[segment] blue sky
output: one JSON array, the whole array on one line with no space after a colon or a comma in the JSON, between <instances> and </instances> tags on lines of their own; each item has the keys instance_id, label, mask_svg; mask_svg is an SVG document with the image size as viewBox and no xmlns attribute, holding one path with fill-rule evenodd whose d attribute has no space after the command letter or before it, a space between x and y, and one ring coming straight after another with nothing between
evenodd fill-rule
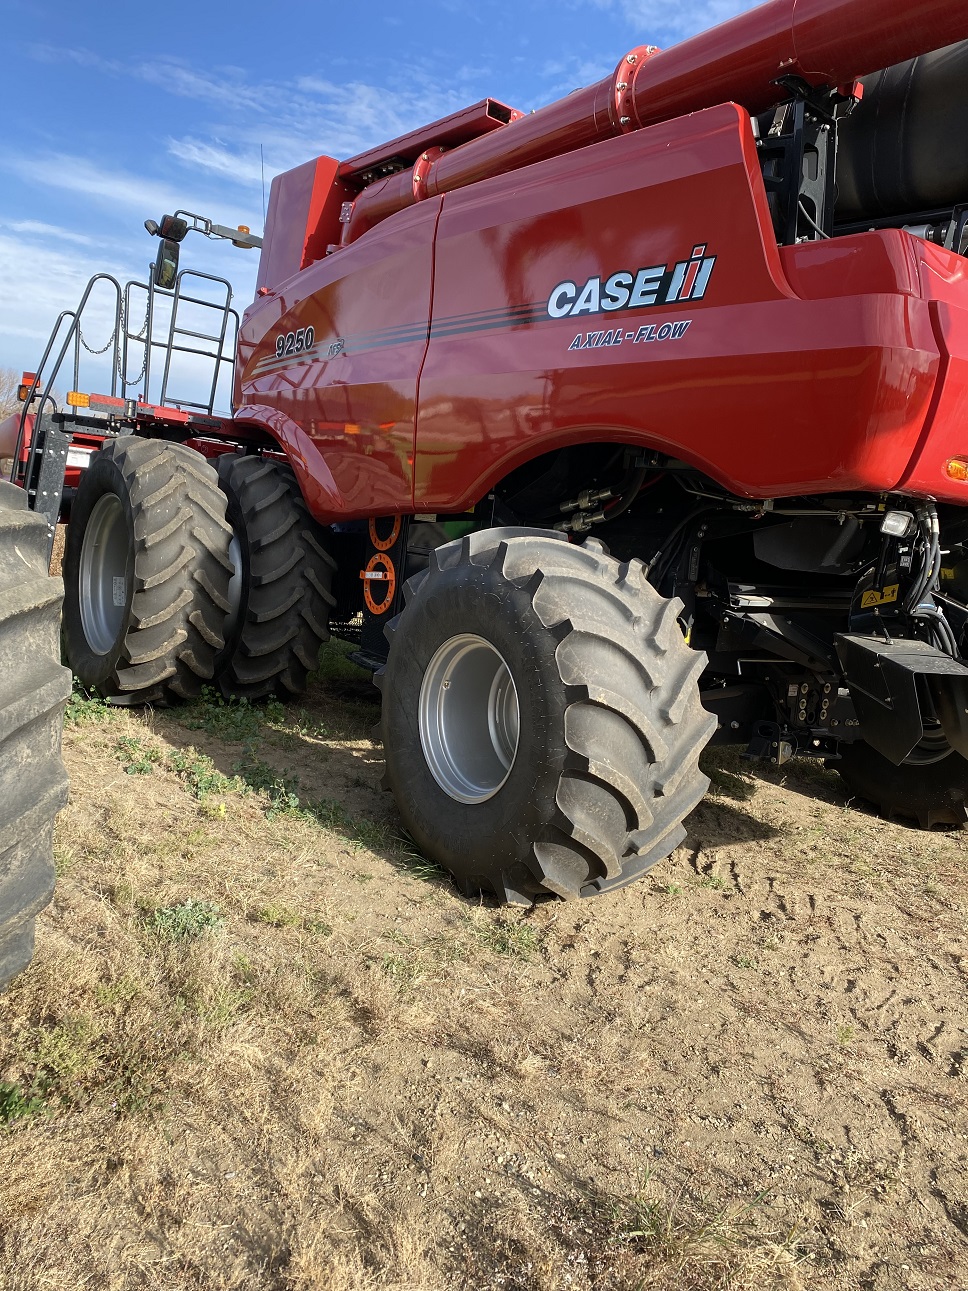
<instances>
[{"instance_id":1,"label":"blue sky","mask_svg":"<svg viewBox=\"0 0 968 1291\"><path fill-rule=\"evenodd\" d=\"M474 0L426 0L420 3L259 3L144 5L107 0L0 0L5 55L0 105L0 367L33 368L58 311L75 304L89 275L104 268L123 278L143 275L157 244L143 231L143 221L181 206L232 226L242 223L262 232L261 146L267 187L274 174L325 152L341 158L490 95L524 111L536 108L611 71L629 46L646 42L666 46L751 6L743 0L689 0L674 6L653 0ZM232 278L240 310L252 297L257 254L190 236L183 248L183 263Z\"/></svg>"}]
</instances>

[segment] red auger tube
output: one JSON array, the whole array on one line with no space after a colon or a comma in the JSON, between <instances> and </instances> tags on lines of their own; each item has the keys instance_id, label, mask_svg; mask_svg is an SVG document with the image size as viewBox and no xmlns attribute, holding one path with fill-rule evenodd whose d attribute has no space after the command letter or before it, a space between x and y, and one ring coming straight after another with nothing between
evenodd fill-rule
<instances>
[{"instance_id":1,"label":"red auger tube","mask_svg":"<svg viewBox=\"0 0 968 1291\"><path fill-rule=\"evenodd\" d=\"M904 60L968 38L968 6L964 0L921 0L905 5L886 5L883 0L773 0L662 52L645 45L624 56L614 74L509 125L426 161L418 178L408 172L374 184L357 199L351 221L344 231L344 243L352 241L387 215L410 204L635 129L731 100L755 114L790 96L788 89L776 84L778 77L797 76L812 85L840 85Z\"/></svg>"},{"instance_id":2,"label":"red auger tube","mask_svg":"<svg viewBox=\"0 0 968 1291\"><path fill-rule=\"evenodd\" d=\"M968 37L968 9L963 0L925 0L905 5L886 5L883 0L773 0L655 56L636 76L634 99L636 125L643 126L729 100L737 102L753 113L764 110L789 95L774 83L779 76L798 76L812 85L839 85Z\"/></svg>"}]
</instances>

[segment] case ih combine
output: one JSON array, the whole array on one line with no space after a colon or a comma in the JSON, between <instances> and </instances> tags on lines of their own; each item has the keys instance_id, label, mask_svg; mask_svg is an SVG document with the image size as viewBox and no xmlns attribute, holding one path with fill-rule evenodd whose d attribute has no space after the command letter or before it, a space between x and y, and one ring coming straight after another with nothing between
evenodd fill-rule
<instances>
[{"instance_id":1,"label":"case ih combine","mask_svg":"<svg viewBox=\"0 0 968 1291\"><path fill-rule=\"evenodd\" d=\"M1 977L27 958L32 916L48 895L48 823L61 797L55 724L64 689L51 663L51 599L35 549L30 577L13 557L67 519L64 632L69 663L83 682L122 704L189 698L213 680L227 696L298 696L329 631L352 640L381 687L387 778L408 831L464 888L519 902L592 894L625 884L672 851L706 786L697 758L711 738L779 764L796 754L829 760L857 796L928 826L968 819L968 52L964 0L928 0L892 10L877 0L776 0L667 51L638 46L601 82L528 116L490 100L345 162L320 156L273 181L255 302L243 313L235 352L227 294L212 332L169 324L163 387L173 349L207 350L213 367L234 356L234 413L219 418L208 401L174 408L170 389L148 404L153 309L191 294L186 270L174 277L183 222L167 217L154 281L117 290L112 396L53 406L51 391L80 356L80 313L66 316L26 397L11 488L2 491L4 722ZM136 291L147 291L148 329L130 330ZM47 614L43 650L30 625ZM146 360L132 381L128 351Z\"/></svg>"}]
</instances>

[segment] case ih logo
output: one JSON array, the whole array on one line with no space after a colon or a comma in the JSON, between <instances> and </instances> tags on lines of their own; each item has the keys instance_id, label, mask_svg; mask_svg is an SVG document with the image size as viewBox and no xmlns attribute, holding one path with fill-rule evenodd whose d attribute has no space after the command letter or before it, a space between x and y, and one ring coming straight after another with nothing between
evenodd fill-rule
<instances>
[{"instance_id":1,"label":"case ih logo","mask_svg":"<svg viewBox=\"0 0 968 1291\"><path fill-rule=\"evenodd\" d=\"M636 271L620 271L612 275L603 283L600 277L592 277L581 287L571 281L564 281L555 286L548 299L547 314L554 319L657 306L703 299L717 259L714 255L707 256L705 244L694 247L690 259L673 264L641 268Z\"/></svg>"}]
</instances>

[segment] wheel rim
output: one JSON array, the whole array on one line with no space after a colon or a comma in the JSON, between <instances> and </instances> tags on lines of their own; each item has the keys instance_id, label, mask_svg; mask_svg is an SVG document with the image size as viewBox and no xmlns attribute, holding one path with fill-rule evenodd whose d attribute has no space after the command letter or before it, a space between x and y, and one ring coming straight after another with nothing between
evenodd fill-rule
<instances>
[{"instance_id":1,"label":"wheel rim","mask_svg":"<svg viewBox=\"0 0 968 1291\"><path fill-rule=\"evenodd\" d=\"M942 730L938 729L931 729L926 731L922 739L905 760L902 765L925 766L937 764L949 756L953 751Z\"/></svg>"},{"instance_id":2,"label":"wheel rim","mask_svg":"<svg viewBox=\"0 0 968 1291\"><path fill-rule=\"evenodd\" d=\"M419 732L424 755L436 783L454 800L467 804L483 802L494 796L507 780L516 756L520 726L519 704L515 684L503 656L486 640L474 634L462 634L445 641L435 653L425 673L419 697Z\"/></svg>"},{"instance_id":3,"label":"wheel rim","mask_svg":"<svg viewBox=\"0 0 968 1291\"><path fill-rule=\"evenodd\" d=\"M127 570L129 554L128 530L120 498L113 494L105 494L97 502L90 515L83 537L79 566L79 608L85 638L94 652L103 655L108 654L116 642L126 619L128 595L127 586Z\"/></svg>"}]
</instances>

